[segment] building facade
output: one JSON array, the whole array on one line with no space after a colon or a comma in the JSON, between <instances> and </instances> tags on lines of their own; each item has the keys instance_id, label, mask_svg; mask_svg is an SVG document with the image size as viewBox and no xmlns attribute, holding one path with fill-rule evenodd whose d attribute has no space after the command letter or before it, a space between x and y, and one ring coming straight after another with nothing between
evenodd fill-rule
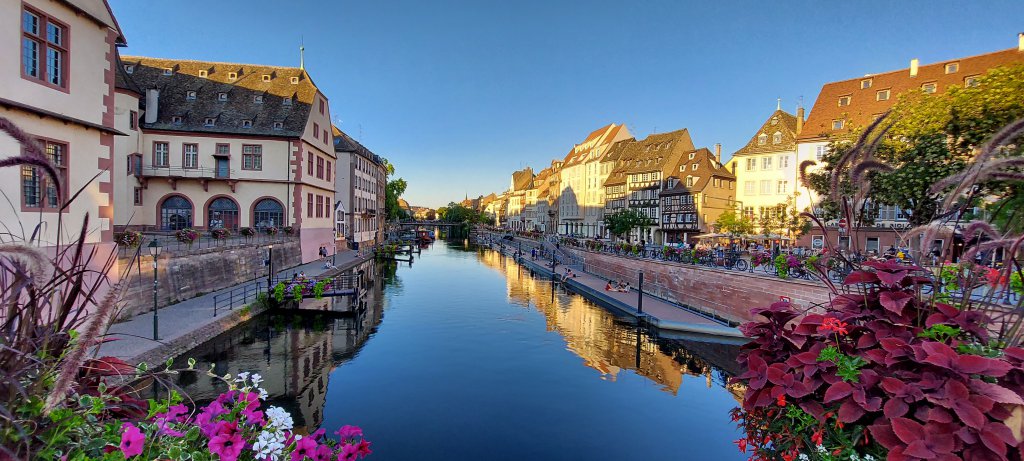
<instances>
[{"instance_id":1,"label":"building facade","mask_svg":"<svg viewBox=\"0 0 1024 461\"><path fill-rule=\"evenodd\" d=\"M339 239L339 244L355 248L371 247L384 241L384 233L386 218L385 204L387 177L386 162L377 155L339 129L334 127L334 150L337 157L338 171L335 184L337 201L336 226L336 234Z\"/></svg>"},{"instance_id":2,"label":"building facade","mask_svg":"<svg viewBox=\"0 0 1024 461\"><path fill-rule=\"evenodd\" d=\"M802 128L803 108L798 109L798 115L794 116L778 108L762 125L746 145L735 153L727 164L727 169L735 174L737 183L736 196L737 212L750 219L757 225L763 217L776 217L780 205L787 205L795 201L795 197L808 192L799 188L799 181L796 140Z\"/></svg>"},{"instance_id":3,"label":"building facade","mask_svg":"<svg viewBox=\"0 0 1024 461\"><path fill-rule=\"evenodd\" d=\"M328 101L303 68L122 56L118 77L117 110L131 135L121 144L113 170L116 177L125 179L116 183L115 226L166 233L186 228L203 230L252 228L257 230L292 228L299 235L304 263L317 259L319 247L335 248L334 219L336 157L333 145Z\"/></svg>"},{"instance_id":4,"label":"building facade","mask_svg":"<svg viewBox=\"0 0 1024 461\"><path fill-rule=\"evenodd\" d=\"M558 205L559 233L577 235L588 237L598 237L604 233L604 183L611 171L609 163L601 161L615 143L631 137L627 128L613 123L594 131L581 143L573 147L563 160L560 170L560 188L558 196Z\"/></svg>"},{"instance_id":5,"label":"building facade","mask_svg":"<svg viewBox=\"0 0 1024 461\"><path fill-rule=\"evenodd\" d=\"M43 0L25 0L0 4L0 41L8 45L0 48L0 62L4 63L0 80L0 116L11 121L37 142L42 152L56 168L60 180L54 181L39 168L30 166L0 168L0 187L11 204L2 206L0 220L8 224L9 239L29 241L37 227L36 244L48 250L77 237L87 213L89 217L85 243L99 252L93 261L102 264L114 250L114 186L123 180L112 173L115 140L125 134L116 127L114 81L117 64L117 47L126 43L114 16L105 0L69 0L58 2ZM0 154L5 158L27 153L17 141L5 134L0 134ZM63 208L68 198L82 190L70 207ZM58 221L63 226L58 235Z\"/></svg>"},{"instance_id":6,"label":"building facade","mask_svg":"<svg viewBox=\"0 0 1024 461\"><path fill-rule=\"evenodd\" d=\"M704 147L685 154L679 169L668 180L667 188L659 194L661 205L661 218L660 225L664 235L664 243L674 243L689 242L697 235L710 232L714 223L721 214L736 207L735 196L736 178L721 162L720 153L716 155Z\"/></svg>"}]
</instances>

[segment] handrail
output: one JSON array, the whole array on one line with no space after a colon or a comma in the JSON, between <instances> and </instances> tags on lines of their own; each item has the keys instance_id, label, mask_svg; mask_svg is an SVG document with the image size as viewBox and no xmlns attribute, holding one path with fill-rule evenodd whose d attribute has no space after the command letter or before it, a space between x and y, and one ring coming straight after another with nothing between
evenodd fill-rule
<instances>
[{"instance_id":1,"label":"handrail","mask_svg":"<svg viewBox=\"0 0 1024 461\"><path fill-rule=\"evenodd\" d=\"M237 305L246 305L250 298L255 299L262 293L261 286L261 282L257 282L247 284L233 288L226 293L220 293L213 296L214 306L214 317L218 316L218 310L222 309L225 304L230 312Z\"/></svg>"}]
</instances>

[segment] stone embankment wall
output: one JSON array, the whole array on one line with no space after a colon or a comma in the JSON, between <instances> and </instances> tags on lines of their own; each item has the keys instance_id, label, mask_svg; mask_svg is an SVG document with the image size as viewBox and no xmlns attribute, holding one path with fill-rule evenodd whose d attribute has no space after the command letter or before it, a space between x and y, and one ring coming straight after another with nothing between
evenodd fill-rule
<instances>
[{"instance_id":1,"label":"stone embankment wall","mask_svg":"<svg viewBox=\"0 0 1024 461\"><path fill-rule=\"evenodd\" d=\"M267 268L263 265L267 251L265 246L251 245L220 250L215 248L187 255L160 255L158 263L158 303L161 307L252 280L266 280ZM145 254L139 261L133 261L129 258L120 258L118 268L129 271L125 280L126 286L121 300L122 308L118 319L126 319L144 312L152 311L153 305L153 258ZM273 245L273 267L281 270L299 265L302 261L300 243L298 239Z\"/></svg>"},{"instance_id":2,"label":"stone embankment wall","mask_svg":"<svg viewBox=\"0 0 1024 461\"><path fill-rule=\"evenodd\" d=\"M750 312L752 308L766 306L778 301L784 296L790 298L796 308L803 309L827 304L831 298L829 289L818 282L799 280L785 280L755 273L716 269L671 262L614 256L582 250L568 249L583 258L587 271L604 278L627 281L636 286L639 272L644 271L644 291L667 300L694 308L733 322L745 322L755 318Z\"/></svg>"}]
</instances>

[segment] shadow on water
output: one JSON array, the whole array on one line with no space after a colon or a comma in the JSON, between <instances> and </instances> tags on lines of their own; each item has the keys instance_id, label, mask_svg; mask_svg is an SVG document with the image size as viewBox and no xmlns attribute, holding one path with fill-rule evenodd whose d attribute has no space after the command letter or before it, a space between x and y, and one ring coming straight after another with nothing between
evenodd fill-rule
<instances>
[{"instance_id":1,"label":"shadow on water","mask_svg":"<svg viewBox=\"0 0 1024 461\"><path fill-rule=\"evenodd\" d=\"M731 442L740 435L728 415L745 390L728 382L737 371L735 346L665 339L542 278L535 277L509 257L459 241L439 241L423 249L414 264L389 262L367 263L367 294L356 316L335 318L315 313L273 312L261 315L182 355L178 363L194 357L200 370L215 364L218 373L258 372L265 377L271 403L290 410L297 426L309 432L322 425L330 430L344 424L360 424L374 443L374 459L643 459L661 457L676 459L742 459ZM223 390L215 380L183 375L178 383L197 401L211 400Z\"/></svg>"}]
</instances>

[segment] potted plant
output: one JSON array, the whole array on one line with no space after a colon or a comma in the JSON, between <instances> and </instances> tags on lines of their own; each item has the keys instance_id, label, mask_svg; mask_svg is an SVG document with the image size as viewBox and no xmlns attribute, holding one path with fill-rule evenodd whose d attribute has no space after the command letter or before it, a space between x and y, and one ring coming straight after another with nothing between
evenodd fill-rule
<instances>
[{"instance_id":1,"label":"potted plant","mask_svg":"<svg viewBox=\"0 0 1024 461\"><path fill-rule=\"evenodd\" d=\"M264 229L264 233L268 235L273 236L277 235L279 233L279 229L275 226L270 226L265 228Z\"/></svg>"},{"instance_id":2,"label":"potted plant","mask_svg":"<svg viewBox=\"0 0 1024 461\"><path fill-rule=\"evenodd\" d=\"M175 233L176 239L182 243L186 243L190 247L196 241L200 238L200 234L195 230L191 228L187 228L179 230Z\"/></svg>"},{"instance_id":3,"label":"potted plant","mask_svg":"<svg viewBox=\"0 0 1024 461\"><path fill-rule=\"evenodd\" d=\"M131 248L137 248L141 245L142 239L142 232L128 230L117 234L115 237L115 242L120 246Z\"/></svg>"},{"instance_id":4,"label":"potted plant","mask_svg":"<svg viewBox=\"0 0 1024 461\"><path fill-rule=\"evenodd\" d=\"M256 230L250 227L242 227L239 232L243 237L247 238L247 239L252 237L256 235Z\"/></svg>"},{"instance_id":5,"label":"potted plant","mask_svg":"<svg viewBox=\"0 0 1024 461\"><path fill-rule=\"evenodd\" d=\"M230 237L231 233L228 229L222 228L217 228L210 231L210 236L215 240L224 240Z\"/></svg>"}]
</instances>

